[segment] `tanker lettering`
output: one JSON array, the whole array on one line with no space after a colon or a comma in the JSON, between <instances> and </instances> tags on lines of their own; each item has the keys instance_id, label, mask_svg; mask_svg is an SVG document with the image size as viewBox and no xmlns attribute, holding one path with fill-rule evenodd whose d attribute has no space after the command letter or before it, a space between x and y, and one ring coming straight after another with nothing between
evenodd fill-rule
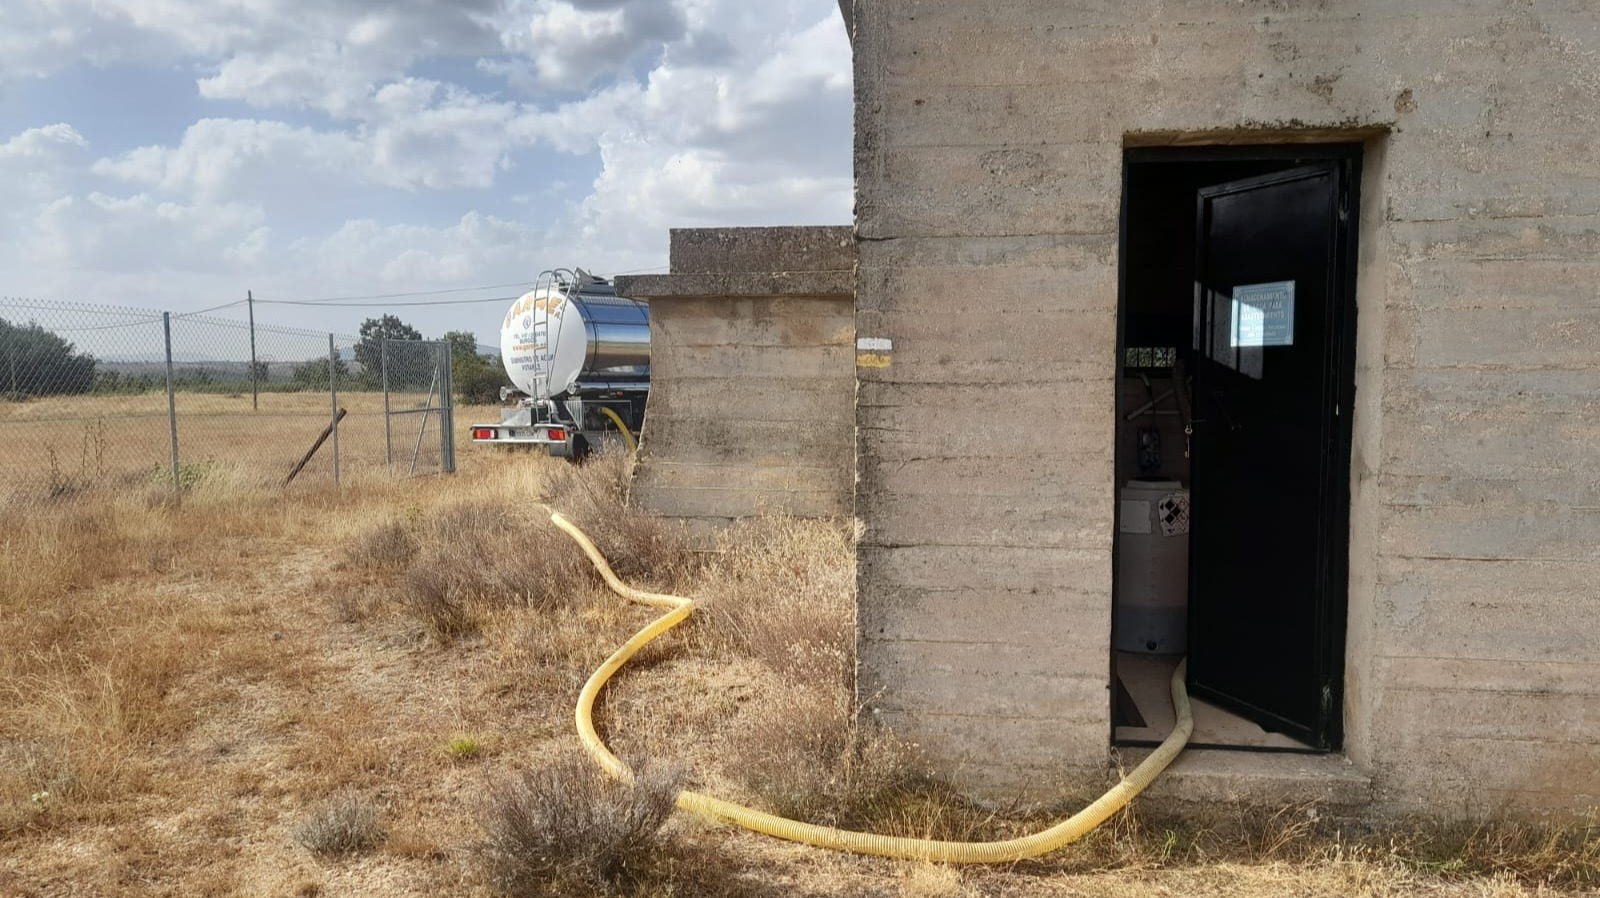
<instances>
[{"instance_id":1,"label":"tanker lettering","mask_svg":"<svg viewBox=\"0 0 1600 898\"><path fill-rule=\"evenodd\" d=\"M503 320L503 328L509 328L515 319L529 312L543 310L548 317L561 318L565 303L565 297L561 295L549 296L550 295L536 296L529 294L513 304Z\"/></svg>"}]
</instances>

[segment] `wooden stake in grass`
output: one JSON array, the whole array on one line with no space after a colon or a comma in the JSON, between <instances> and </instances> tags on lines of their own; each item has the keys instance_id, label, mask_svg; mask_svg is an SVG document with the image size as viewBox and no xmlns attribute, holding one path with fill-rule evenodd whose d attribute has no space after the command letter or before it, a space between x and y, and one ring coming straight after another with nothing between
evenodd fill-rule
<instances>
[{"instance_id":1,"label":"wooden stake in grass","mask_svg":"<svg viewBox=\"0 0 1600 898\"><path fill-rule=\"evenodd\" d=\"M347 409L340 407L333 421L326 425L321 433L305 455L293 467L285 479L283 485L287 487L313 457L333 432L334 427L347 415Z\"/></svg>"}]
</instances>

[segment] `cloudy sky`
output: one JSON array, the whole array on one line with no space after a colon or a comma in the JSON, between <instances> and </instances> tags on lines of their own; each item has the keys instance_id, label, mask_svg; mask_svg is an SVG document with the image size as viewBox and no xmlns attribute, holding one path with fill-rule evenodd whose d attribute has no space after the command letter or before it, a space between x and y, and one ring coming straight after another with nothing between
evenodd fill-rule
<instances>
[{"instance_id":1,"label":"cloudy sky","mask_svg":"<svg viewBox=\"0 0 1600 898\"><path fill-rule=\"evenodd\" d=\"M542 268L581 266L607 274L665 267L667 227L742 224L837 224L850 222L850 52L836 0L3 0L0 4L0 296L193 311L240 299L301 299L396 293L527 282ZM494 343L503 306L487 304L392 309L430 335L465 327ZM347 332L379 309L260 305L257 320ZM441 298L507 295L504 288Z\"/></svg>"}]
</instances>

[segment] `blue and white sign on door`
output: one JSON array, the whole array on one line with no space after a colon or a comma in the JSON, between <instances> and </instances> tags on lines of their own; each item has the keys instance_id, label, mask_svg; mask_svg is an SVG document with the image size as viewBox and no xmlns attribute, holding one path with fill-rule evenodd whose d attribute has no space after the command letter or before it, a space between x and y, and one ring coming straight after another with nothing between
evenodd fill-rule
<instances>
[{"instance_id":1,"label":"blue and white sign on door","mask_svg":"<svg viewBox=\"0 0 1600 898\"><path fill-rule=\"evenodd\" d=\"M1232 293L1232 323L1230 347L1292 346L1294 338L1295 281L1235 286Z\"/></svg>"}]
</instances>

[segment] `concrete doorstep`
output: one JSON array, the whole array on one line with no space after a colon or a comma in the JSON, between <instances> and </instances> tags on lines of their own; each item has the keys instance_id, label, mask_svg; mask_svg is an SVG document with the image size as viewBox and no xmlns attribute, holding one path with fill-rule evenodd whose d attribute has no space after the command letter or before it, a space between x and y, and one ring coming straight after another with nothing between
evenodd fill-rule
<instances>
[{"instance_id":1,"label":"concrete doorstep","mask_svg":"<svg viewBox=\"0 0 1600 898\"><path fill-rule=\"evenodd\" d=\"M1333 817L1351 816L1374 801L1373 780L1341 755L1201 749L1186 750L1137 800L1141 808L1157 814L1190 814L1204 805L1215 809L1273 811L1296 805L1307 805L1315 814ZM1121 748L1116 755L1125 769L1131 769L1151 753L1149 748Z\"/></svg>"}]
</instances>

